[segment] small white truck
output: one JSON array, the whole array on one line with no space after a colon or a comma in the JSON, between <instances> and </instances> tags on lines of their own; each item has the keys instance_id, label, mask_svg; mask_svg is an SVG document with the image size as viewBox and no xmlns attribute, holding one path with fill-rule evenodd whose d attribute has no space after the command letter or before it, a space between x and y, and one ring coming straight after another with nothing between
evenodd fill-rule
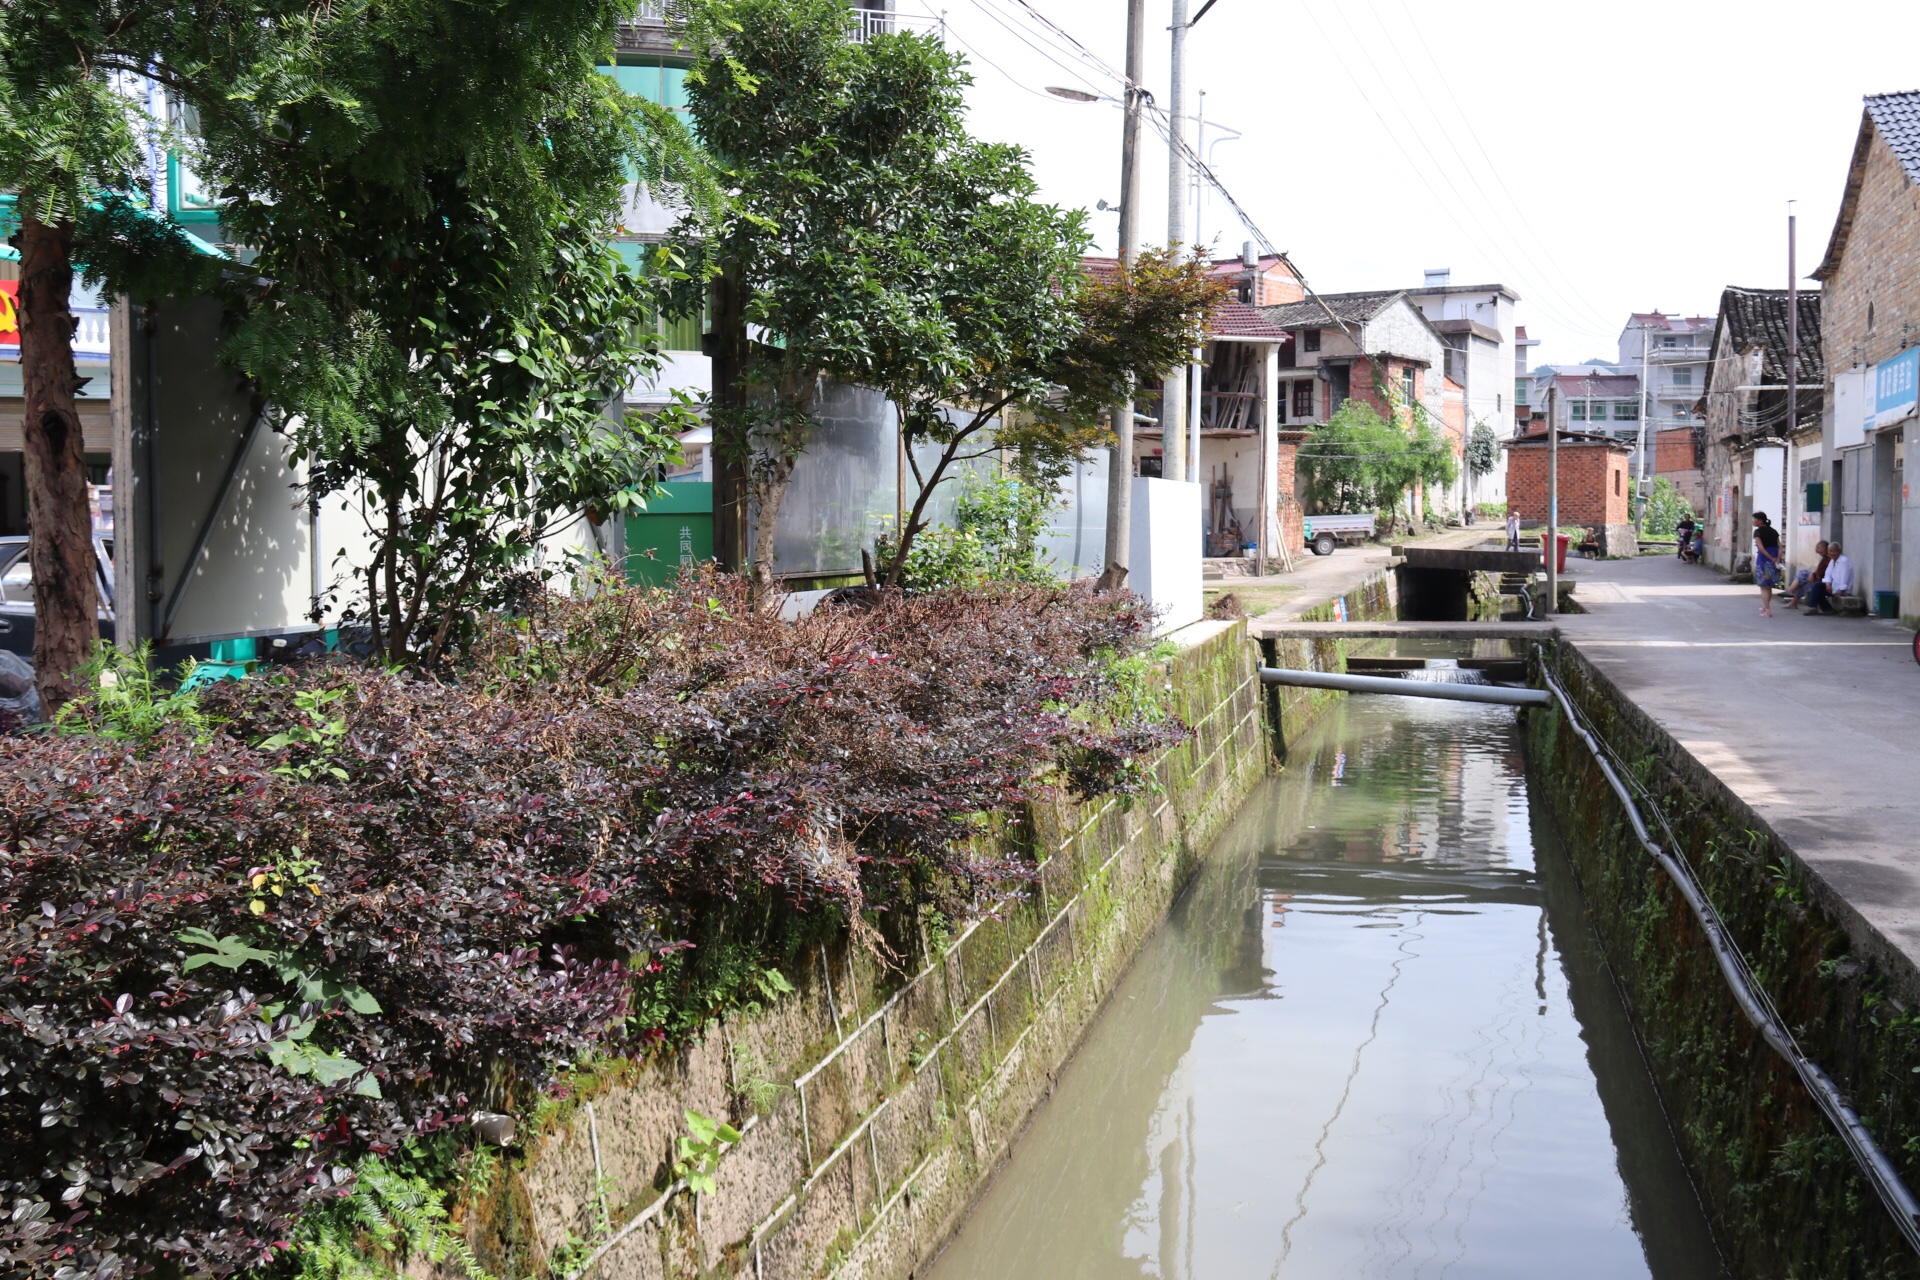
<instances>
[{"instance_id":1,"label":"small white truck","mask_svg":"<svg viewBox=\"0 0 1920 1280\"><path fill-rule=\"evenodd\" d=\"M1331 555L1338 542L1359 543L1373 537L1376 516L1370 514L1326 514L1305 516L1304 525L1304 544L1317 556Z\"/></svg>"}]
</instances>

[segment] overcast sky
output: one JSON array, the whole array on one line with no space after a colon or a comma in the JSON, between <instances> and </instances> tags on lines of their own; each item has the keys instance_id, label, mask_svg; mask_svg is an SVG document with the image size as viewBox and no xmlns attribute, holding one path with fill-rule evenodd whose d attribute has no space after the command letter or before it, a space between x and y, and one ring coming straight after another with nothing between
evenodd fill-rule
<instances>
[{"instance_id":1,"label":"overcast sky","mask_svg":"<svg viewBox=\"0 0 1920 1280\"><path fill-rule=\"evenodd\" d=\"M1713 315L1723 285L1785 286L1787 200L1797 200L1801 274L1818 265L1833 223L1866 93L1920 88L1920 4L1828 0L1816 5L1730 2L1578 4L1395 0L1219 0L1188 37L1189 114L1203 88L1207 118L1243 132L1213 149L1216 172L1270 239L1324 292L1418 285L1424 268L1450 267L1455 284L1502 282L1521 296L1520 314L1544 363L1616 357L1618 333L1634 309ZM1049 20L1112 68L1124 67L1125 0L946 0L901 0L902 11L945 12L949 44L973 61L972 121L977 134L1026 146L1047 199L1088 210L1119 197L1120 110L1106 103L1069 104L1043 91L1060 84L1117 96L1117 84L1040 20ZM1144 143L1144 237L1166 240L1167 148L1151 132ZM1146 87L1166 102L1170 0L1148 0ZM1231 254L1247 235L1221 200L1209 198L1203 233ZM1096 211L1092 225L1111 253L1118 220Z\"/></svg>"}]
</instances>

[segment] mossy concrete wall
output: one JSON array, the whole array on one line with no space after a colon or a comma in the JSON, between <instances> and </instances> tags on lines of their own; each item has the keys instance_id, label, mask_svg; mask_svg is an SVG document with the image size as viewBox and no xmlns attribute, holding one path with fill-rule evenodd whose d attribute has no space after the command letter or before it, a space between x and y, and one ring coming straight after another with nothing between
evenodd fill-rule
<instances>
[{"instance_id":1,"label":"mossy concrete wall","mask_svg":"<svg viewBox=\"0 0 1920 1280\"><path fill-rule=\"evenodd\" d=\"M1558 706L1526 711L1524 725L1532 784L1544 798L1571 860L1614 978L1629 1009L1682 1151L1734 1275L1786 1277L1920 1277L1920 1265L1790 1066L1770 1050L1734 1004L1700 930L1671 881L1656 869L1628 825L1623 807ZM1765 990L1805 1050L1840 1083L1912 1186L1920 1184L1920 981L1898 954L1800 862L1788 844L1569 645L1541 654L1584 719L1650 797L1672 830L1671 848L1692 867Z\"/></svg>"},{"instance_id":2,"label":"mossy concrete wall","mask_svg":"<svg viewBox=\"0 0 1920 1280\"><path fill-rule=\"evenodd\" d=\"M1196 734L1154 763L1160 793L1133 801L1039 805L1005 832L1041 865L1028 900L951 938L925 939L923 967L901 974L860 947L820 948L795 993L761 1014L716 1021L696 1044L582 1080L578 1097L554 1111L486 1202L468 1208L469 1233L482 1255L516 1271L601 1278L840 1275L885 1280L912 1275L938 1251L997 1168L1143 940L1154 929L1250 788L1272 766L1274 740L1256 670L1257 651L1240 622L1202 624L1183 633L1187 645L1165 665L1168 698ZM672 1162L688 1109L743 1126L743 1140L720 1159L713 1192L694 1195L672 1180ZM1325 695L1288 702L1295 729L1326 703ZM1300 653L1289 661L1329 661L1328 654Z\"/></svg>"}]
</instances>

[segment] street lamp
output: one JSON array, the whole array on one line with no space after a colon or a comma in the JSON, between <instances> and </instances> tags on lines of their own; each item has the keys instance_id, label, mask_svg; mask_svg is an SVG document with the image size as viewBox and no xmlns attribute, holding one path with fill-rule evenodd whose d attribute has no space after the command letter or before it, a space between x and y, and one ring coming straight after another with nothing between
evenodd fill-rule
<instances>
[{"instance_id":1,"label":"street lamp","mask_svg":"<svg viewBox=\"0 0 1920 1280\"><path fill-rule=\"evenodd\" d=\"M1076 88L1060 86L1046 86L1046 92L1069 101L1080 103L1099 101L1100 95Z\"/></svg>"}]
</instances>

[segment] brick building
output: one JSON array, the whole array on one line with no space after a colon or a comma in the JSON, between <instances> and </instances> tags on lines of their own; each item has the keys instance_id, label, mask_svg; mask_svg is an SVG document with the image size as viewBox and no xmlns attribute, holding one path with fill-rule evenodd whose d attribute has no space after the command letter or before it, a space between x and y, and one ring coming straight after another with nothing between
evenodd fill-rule
<instances>
[{"instance_id":1,"label":"brick building","mask_svg":"<svg viewBox=\"0 0 1920 1280\"><path fill-rule=\"evenodd\" d=\"M1697 517L1705 511L1705 490L1696 434L1691 426L1663 428L1656 433L1653 454L1653 473L1656 478L1667 478L1691 507Z\"/></svg>"},{"instance_id":2,"label":"brick building","mask_svg":"<svg viewBox=\"0 0 1920 1280\"><path fill-rule=\"evenodd\" d=\"M1278 352L1283 424L1304 428L1326 421L1347 400L1367 405L1383 418L1411 428L1417 408L1435 430L1448 436L1458 458L1465 446L1464 387L1445 373L1449 349L1441 335L1404 290L1326 295L1259 309L1268 323L1288 336ZM1463 497L1458 493L1428 495L1438 511L1457 511Z\"/></svg>"},{"instance_id":3,"label":"brick building","mask_svg":"<svg viewBox=\"0 0 1920 1280\"><path fill-rule=\"evenodd\" d=\"M1562 430L1558 450L1558 507L1561 527L1578 526L1592 531L1606 556L1635 555L1637 547L1628 494L1628 462L1630 451L1624 443L1611 437ZM1508 508L1520 515L1523 528L1544 528L1549 510L1549 449L1544 422L1536 432L1506 441Z\"/></svg>"},{"instance_id":4,"label":"brick building","mask_svg":"<svg viewBox=\"0 0 1920 1280\"><path fill-rule=\"evenodd\" d=\"M1812 274L1823 283L1827 405L1821 472L1826 537L1842 540L1859 573L1861 591L1898 590L1903 620L1920 625L1920 554L1902 558L1900 549L1920 536L1920 510L1904 477L1904 442L1915 426L1914 368L1920 336L1920 90L1867 97L1839 211L1824 259Z\"/></svg>"}]
</instances>

